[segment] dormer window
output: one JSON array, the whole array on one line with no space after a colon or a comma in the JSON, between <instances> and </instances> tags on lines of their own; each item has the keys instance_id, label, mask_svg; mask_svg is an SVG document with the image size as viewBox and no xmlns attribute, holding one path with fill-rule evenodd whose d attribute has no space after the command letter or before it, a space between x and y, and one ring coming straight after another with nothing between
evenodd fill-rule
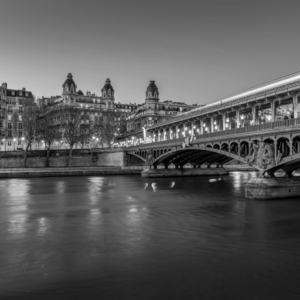
<instances>
[{"instance_id":1,"label":"dormer window","mask_svg":"<svg viewBox=\"0 0 300 300\"><path fill-rule=\"evenodd\" d=\"M14 96L15 95L15 91L13 91L10 93Z\"/></svg>"}]
</instances>

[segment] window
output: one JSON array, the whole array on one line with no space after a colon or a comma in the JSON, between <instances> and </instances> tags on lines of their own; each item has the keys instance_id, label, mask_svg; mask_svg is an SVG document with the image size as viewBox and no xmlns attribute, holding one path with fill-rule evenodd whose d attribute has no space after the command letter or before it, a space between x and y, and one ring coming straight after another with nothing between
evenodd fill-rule
<instances>
[{"instance_id":1,"label":"window","mask_svg":"<svg viewBox=\"0 0 300 300\"><path fill-rule=\"evenodd\" d=\"M18 145L21 145L22 144L20 139L19 141L18 139Z\"/></svg>"},{"instance_id":2,"label":"window","mask_svg":"<svg viewBox=\"0 0 300 300\"><path fill-rule=\"evenodd\" d=\"M22 136L22 131L19 131L18 133L18 137L21 138Z\"/></svg>"},{"instance_id":3,"label":"window","mask_svg":"<svg viewBox=\"0 0 300 300\"><path fill-rule=\"evenodd\" d=\"M22 96L22 91L19 91L19 96Z\"/></svg>"},{"instance_id":4,"label":"window","mask_svg":"<svg viewBox=\"0 0 300 300\"><path fill-rule=\"evenodd\" d=\"M23 128L22 127L22 123L21 124L20 122L18 127L21 131Z\"/></svg>"},{"instance_id":5,"label":"window","mask_svg":"<svg viewBox=\"0 0 300 300\"><path fill-rule=\"evenodd\" d=\"M11 146L12 145L11 140L8 140L8 146Z\"/></svg>"},{"instance_id":6,"label":"window","mask_svg":"<svg viewBox=\"0 0 300 300\"><path fill-rule=\"evenodd\" d=\"M25 96L28 97L28 92L27 93L26 91Z\"/></svg>"},{"instance_id":7,"label":"window","mask_svg":"<svg viewBox=\"0 0 300 300\"><path fill-rule=\"evenodd\" d=\"M23 107L19 107L19 112L23 112Z\"/></svg>"},{"instance_id":8,"label":"window","mask_svg":"<svg viewBox=\"0 0 300 300\"><path fill-rule=\"evenodd\" d=\"M8 137L12 138L10 137L12 137L12 132L10 131L8 131Z\"/></svg>"},{"instance_id":9,"label":"window","mask_svg":"<svg viewBox=\"0 0 300 300\"><path fill-rule=\"evenodd\" d=\"M8 123L8 129L11 129L12 127L12 123Z\"/></svg>"},{"instance_id":10,"label":"window","mask_svg":"<svg viewBox=\"0 0 300 300\"><path fill-rule=\"evenodd\" d=\"M15 95L15 91L13 91L10 93L14 96Z\"/></svg>"}]
</instances>

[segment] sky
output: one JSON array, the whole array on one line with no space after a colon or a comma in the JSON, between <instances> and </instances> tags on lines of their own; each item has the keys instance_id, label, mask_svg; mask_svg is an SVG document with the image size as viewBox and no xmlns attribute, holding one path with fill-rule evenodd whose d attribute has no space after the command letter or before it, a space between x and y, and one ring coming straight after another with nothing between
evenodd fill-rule
<instances>
[{"instance_id":1,"label":"sky","mask_svg":"<svg viewBox=\"0 0 300 300\"><path fill-rule=\"evenodd\" d=\"M8 88L19 89L24 87L38 97L61 94L63 82L70 71L79 89L100 95L106 78L110 78L115 91L115 101L123 103L144 103L146 89L150 80L155 80L160 92L160 100L171 100L194 104L202 104L209 103L232 94L275 79L300 71L299 0L119 0L0 0L0 53L1 57L0 82L8 82Z\"/></svg>"}]
</instances>

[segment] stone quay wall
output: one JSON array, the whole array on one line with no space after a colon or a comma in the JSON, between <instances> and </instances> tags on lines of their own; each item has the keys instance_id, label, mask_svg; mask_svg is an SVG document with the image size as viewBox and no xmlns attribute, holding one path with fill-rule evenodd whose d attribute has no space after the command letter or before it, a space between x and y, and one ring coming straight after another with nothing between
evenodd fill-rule
<instances>
[{"instance_id":1,"label":"stone quay wall","mask_svg":"<svg viewBox=\"0 0 300 300\"><path fill-rule=\"evenodd\" d=\"M126 153L122 150L93 150L93 151L85 149L80 150L74 149L71 162L71 167L124 167L127 163ZM0 169L17 168L23 168L23 158L24 152L18 151L0 151ZM46 158L47 154L45 150L28 151L27 166L29 168L44 168L46 165ZM54 167L58 168L67 166L68 154L69 154L68 150L51 150L49 164L50 162L50 167Z\"/></svg>"}]
</instances>

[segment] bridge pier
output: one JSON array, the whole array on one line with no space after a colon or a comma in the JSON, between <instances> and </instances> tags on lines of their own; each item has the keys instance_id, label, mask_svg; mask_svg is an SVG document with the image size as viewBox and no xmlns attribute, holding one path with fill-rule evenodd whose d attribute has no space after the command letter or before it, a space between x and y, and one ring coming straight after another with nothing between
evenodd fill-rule
<instances>
[{"instance_id":1,"label":"bridge pier","mask_svg":"<svg viewBox=\"0 0 300 300\"><path fill-rule=\"evenodd\" d=\"M265 200L268 199L275 199L295 197L300 197L300 177L259 177L257 178L253 178L245 184L245 197L248 199L261 199Z\"/></svg>"}]
</instances>

